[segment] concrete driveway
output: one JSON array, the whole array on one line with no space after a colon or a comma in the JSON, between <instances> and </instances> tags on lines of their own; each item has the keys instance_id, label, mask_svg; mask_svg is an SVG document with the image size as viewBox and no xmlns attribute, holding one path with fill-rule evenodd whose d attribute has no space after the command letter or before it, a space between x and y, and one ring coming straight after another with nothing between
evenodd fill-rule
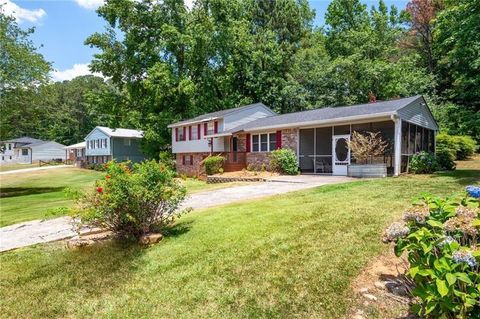
<instances>
[{"instance_id":1,"label":"concrete driveway","mask_svg":"<svg viewBox=\"0 0 480 319\"><path fill-rule=\"evenodd\" d=\"M341 176L329 176L300 175L296 176L282 176L273 178L267 182L257 183L197 193L190 195L181 208L191 207L194 209L200 209L227 204L248 199L266 197L279 194L331 184L348 182L355 179ZM31 245L70 238L77 235L72 226L72 220L68 217L61 217L53 219L32 221L8 226L0 228L0 252ZM88 228L82 231L87 232Z\"/></svg>"}]
</instances>

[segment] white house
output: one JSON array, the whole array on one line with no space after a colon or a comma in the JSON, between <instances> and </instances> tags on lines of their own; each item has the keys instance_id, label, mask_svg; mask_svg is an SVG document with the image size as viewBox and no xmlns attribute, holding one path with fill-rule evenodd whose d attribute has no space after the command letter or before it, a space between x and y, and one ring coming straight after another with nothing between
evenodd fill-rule
<instances>
[{"instance_id":1,"label":"white house","mask_svg":"<svg viewBox=\"0 0 480 319\"><path fill-rule=\"evenodd\" d=\"M0 152L0 164L8 164L12 163L29 164L41 161L59 160L64 161L66 158L65 146L53 141L44 141L29 137L22 137L20 138L12 139L1 142L3 146Z\"/></svg>"},{"instance_id":2,"label":"white house","mask_svg":"<svg viewBox=\"0 0 480 319\"><path fill-rule=\"evenodd\" d=\"M410 157L420 151L435 152L435 136L438 126L423 97L418 95L406 98L340 107L326 107L305 111L278 115L260 103L202 115L192 119L179 122L169 125L172 130L172 150L176 157L176 168L181 174L194 175L199 171L202 159L213 153L220 153L226 157L225 171L242 169L248 165L256 167L269 164L269 153L275 149L286 148L293 150L298 158L301 173L320 174L347 175L347 166L355 162L347 145L353 131L363 132L368 131L381 133L382 138L388 141L389 146L383 155L373 160L378 164L385 164L389 175L396 175L406 171Z\"/></svg>"}]
</instances>

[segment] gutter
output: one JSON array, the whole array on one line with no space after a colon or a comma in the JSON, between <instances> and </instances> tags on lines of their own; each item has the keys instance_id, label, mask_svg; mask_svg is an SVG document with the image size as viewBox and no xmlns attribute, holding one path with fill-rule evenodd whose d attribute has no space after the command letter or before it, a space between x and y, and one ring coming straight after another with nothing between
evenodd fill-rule
<instances>
[{"instance_id":1,"label":"gutter","mask_svg":"<svg viewBox=\"0 0 480 319\"><path fill-rule=\"evenodd\" d=\"M200 120L192 121L179 122L172 124L168 125L167 128L171 128L184 126L188 125L201 123L208 122L214 120L220 119L223 117L213 117L204 119Z\"/></svg>"},{"instance_id":2,"label":"gutter","mask_svg":"<svg viewBox=\"0 0 480 319\"><path fill-rule=\"evenodd\" d=\"M311 121L303 122L299 122L277 125L271 125L267 126L242 129L238 131L232 131L232 133L236 133L244 131L244 132L249 131L257 131L275 129L293 128L325 124L332 124L359 120L380 118L383 117L387 117L398 116L396 112L384 112L382 113L378 113L373 116L369 114L369 115L352 116L334 119L320 120Z\"/></svg>"}]
</instances>

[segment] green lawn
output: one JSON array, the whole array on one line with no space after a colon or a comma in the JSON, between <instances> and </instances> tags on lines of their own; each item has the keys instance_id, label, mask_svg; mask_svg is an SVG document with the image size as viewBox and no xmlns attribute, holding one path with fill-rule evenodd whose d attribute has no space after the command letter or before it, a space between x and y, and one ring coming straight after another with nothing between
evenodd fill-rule
<instances>
[{"instance_id":1,"label":"green lawn","mask_svg":"<svg viewBox=\"0 0 480 319\"><path fill-rule=\"evenodd\" d=\"M64 189L68 187L81 190L93 184L96 179L100 178L102 174L96 171L74 168L56 168L58 169L43 170L14 174L0 175L0 226L4 226L25 221L50 217L54 217L54 214L47 214L47 210L71 205L71 201L65 197Z\"/></svg>"},{"instance_id":2,"label":"green lawn","mask_svg":"<svg viewBox=\"0 0 480 319\"><path fill-rule=\"evenodd\" d=\"M102 177L103 173L91 170L72 168L59 168L49 170L26 172L15 174L0 175L0 227L30 220L56 217L60 216L64 212L52 210L61 207L68 207L72 204L71 200L66 198L64 190L67 186L73 189L84 189L92 185L95 180ZM229 187L236 185L235 183L211 184L207 184L203 181L189 178L181 181L190 193L205 191Z\"/></svg>"},{"instance_id":3,"label":"green lawn","mask_svg":"<svg viewBox=\"0 0 480 319\"><path fill-rule=\"evenodd\" d=\"M460 170L453 173L443 173L430 176L408 176L334 185L196 212L184 216L163 242L145 249L132 244L113 243L74 251L66 249L61 243L46 244L0 254L0 312L4 318L259 318L338 318L344 315L354 300L349 285L366 264L389 247L380 242L381 231L392 221L398 218L414 196L426 191L443 196L462 191L467 184L480 182L480 170Z\"/></svg>"},{"instance_id":4,"label":"green lawn","mask_svg":"<svg viewBox=\"0 0 480 319\"><path fill-rule=\"evenodd\" d=\"M13 170L17 170L22 169L39 167L39 165L37 164L7 164L3 165L0 165L0 172L10 171Z\"/></svg>"}]
</instances>

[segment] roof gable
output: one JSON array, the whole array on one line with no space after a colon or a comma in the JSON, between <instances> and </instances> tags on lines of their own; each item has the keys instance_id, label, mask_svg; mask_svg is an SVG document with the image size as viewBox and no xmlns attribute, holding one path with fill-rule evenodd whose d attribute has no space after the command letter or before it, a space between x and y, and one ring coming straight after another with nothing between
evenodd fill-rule
<instances>
[{"instance_id":1,"label":"roof gable","mask_svg":"<svg viewBox=\"0 0 480 319\"><path fill-rule=\"evenodd\" d=\"M112 129L112 128L101 126L97 126L85 137L85 141L86 140L97 130L103 133L109 137L113 137L134 138L143 138L144 131L132 129L116 128Z\"/></svg>"},{"instance_id":2,"label":"roof gable","mask_svg":"<svg viewBox=\"0 0 480 319\"><path fill-rule=\"evenodd\" d=\"M262 103L255 103L253 104L246 105L234 108L227 109L214 112L203 114L193 118L177 122L169 125L168 127L172 127L184 125L199 122L211 120L221 118L249 108L260 107L264 108L268 112L273 115L277 114L273 111Z\"/></svg>"},{"instance_id":3,"label":"roof gable","mask_svg":"<svg viewBox=\"0 0 480 319\"><path fill-rule=\"evenodd\" d=\"M282 127L305 125L318 122L338 122L343 120L347 121L356 119L371 118L385 116L385 117L398 113L396 112L415 102L424 101L423 96L415 96L399 99L347 106L335 107L329 107L310 110L273 116L258 119L230 130L230 132L234 132L244 130L251 130L267 128Z\"/></svg>"}]
</instances>

